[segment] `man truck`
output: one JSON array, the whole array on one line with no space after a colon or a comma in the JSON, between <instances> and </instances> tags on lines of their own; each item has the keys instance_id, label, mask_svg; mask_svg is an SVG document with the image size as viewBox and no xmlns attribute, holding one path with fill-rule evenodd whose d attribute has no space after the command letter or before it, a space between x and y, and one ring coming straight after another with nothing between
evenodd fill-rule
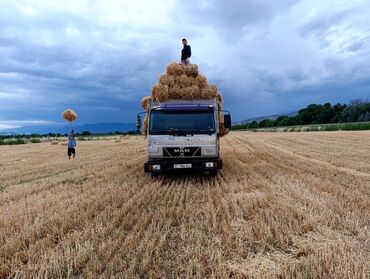
<instances>
[{"instance_id":1,"label":"man truck","mask_svg":"<svg viewBox=\"0 0 370 279\"><path fill-rule=\"evenodd\" d=\"M142 129L140 113L137 116L137 127L138 131L147 133L147 150L148 160L144 164L144 172L152 174L152 177L162 173L189 170L206 171L212 176L216 176L218 170L222 168L222 160L220 154L220 137L219 118L220 112L217 105L217 98L205 100L169 100L161 103L151 102L147 111L148 117L148 125L144 125L145 132ZM231 127L231 117L229 112L223 110L224 132L228 132Z\"/></svg>"}]
</instances>

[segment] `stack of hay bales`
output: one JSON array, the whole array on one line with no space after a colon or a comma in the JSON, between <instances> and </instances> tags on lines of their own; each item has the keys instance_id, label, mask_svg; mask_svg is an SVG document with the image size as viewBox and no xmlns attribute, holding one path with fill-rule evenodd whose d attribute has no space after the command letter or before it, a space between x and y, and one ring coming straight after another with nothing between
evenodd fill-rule
<instances>
[{"instance_id":1,"label":"stack of hay bales","mask_svg":"<svg viewBox=\"0 0 370 279\"><path fill-rule=\"evenodd\" d=\"M217 98L218 102L218 111L220 130L221 136L225 135L226 131L224 127L224 122L222 110L222 96L218 91L216 86L208 83L207 78L199 73L198 66L195 64L191 64L185 65L181 63L172 62L174 63L167 65L166 74L159 75L158 83L152 87L152 92L151 96L147 96L142 99L141 104L144 110L148 111L151 100L160 103L169 100L185 100L208 99ZM143 126L144 133L147 133L148 121L148 113L144 119Z\"/></svg>"}]
</instances>

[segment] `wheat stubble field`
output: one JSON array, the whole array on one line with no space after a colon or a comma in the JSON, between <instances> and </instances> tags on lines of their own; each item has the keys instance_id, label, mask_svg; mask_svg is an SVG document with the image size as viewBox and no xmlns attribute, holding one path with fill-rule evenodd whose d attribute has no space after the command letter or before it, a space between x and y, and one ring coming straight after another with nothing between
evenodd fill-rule
<instances>
[{"instance_id":1,"label":"wheat stubble field","mask_svg":"<svg viewBox=\"0 0 370 279\"><path fill-rule=\"evenodd\" d=\"M145 156L145 138L135 136L124 138L119 143L112 140L78 142L77 159L68 161L66 154L66 147L47 143L0 147L0 278L31 278L35 277L60 278L302 278L365 278L369 276L370 204L370 132L264 133L234 132L222 139L224 168L216 179L198 175L186 176L165 176L153 180L142 172Z\"/></svg>"}]
</instances>

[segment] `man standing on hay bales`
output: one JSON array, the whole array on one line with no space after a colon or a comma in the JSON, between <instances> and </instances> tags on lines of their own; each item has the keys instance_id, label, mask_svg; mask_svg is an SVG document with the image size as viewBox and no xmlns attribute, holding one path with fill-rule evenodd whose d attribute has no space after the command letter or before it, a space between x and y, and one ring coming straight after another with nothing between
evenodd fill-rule
<instances>
[{"instance_id":1,"label":"man standing on hay bales","mask_svg":"<svg viewBox=\"0 0 370 279\"><path fill-rule=\"evenodd\" d=\"M73 130L72 130L69 136L68 143L68 156L70 160L71 158L72 153L73 155L73 160L75 157L75 151L76 141L75 139Z\"/></svg>"},{"instance_id":2,"label":"man standing on hay bales","mask_svg":"<svg viewBox=\"0 0 370 279\"><path fill-rule=\"evenodd\" d=\"M190 45L187 44L187 39L183 38L182 41L184 47L183 48L181 54L181 62L185 65L189 64L190 62L189 58L191 57L191 49Z\"/></svg>"}]
</instances>

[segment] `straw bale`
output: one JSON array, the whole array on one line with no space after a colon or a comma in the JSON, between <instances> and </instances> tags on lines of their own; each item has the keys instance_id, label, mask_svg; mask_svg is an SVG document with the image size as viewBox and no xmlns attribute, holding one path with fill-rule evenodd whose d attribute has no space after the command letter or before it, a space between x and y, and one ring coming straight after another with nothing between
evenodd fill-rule
<instances>
[{"instance_id":1,"label":"straw bale","mask_svg":"<svg viewBox=\"0 0 370 279\"><path fill-rule=\"evenodd\" d=\"M187 75L183 74L184 75L179 76L179 83L181 87L187 87L191 84L189 84L189 79Z\"/></svg>"},{"instance_id":2,"label":"straw bale","mask_svg":"<svg viewBox=\"0 0 370 279\"><path fill-rule=\"evenodd\" d=\"M181 92L181 87L179 85L175 84L174 86L170 87L169 88L169 98L173 99L177 99L181 97L182 93Z\"/></svg>"},{"instance_id":3,"label":"straw bale","mask_svg":"<svg viewBox=\"0 0 370 279\"><path fill-rule=\"evenodd\" d=\"M149 106L152 100L152 97L150 96L146 96L142 98L141 105L144 110L148 110L149 108Z\"/></svg>"},{"instance_id":4,"label":"straw bale","mask_svg":"<svg viewBox=\"0 0 370 279\"><path fill-rule=\"evenodd\" d=\"M77 115L72 109L69 109L65 110L62 114L62 116L66 121L71 122L77 119Z\"/></svg>"},{"instance_id":5,"label":"straw bale","mask_svg":"<svg viewBox=\"0 0 370 279\"><path fill-rule=\"evenodd\" d=\"M148 132L149 120L149 114L147 113L144 118L143 123L142 133L146 136Z\"/></svg>"},{"instance_id":6,"label":"straw bale","mask_svg":"<svg viewBox=\"0 0 370 279\"><path fill-rule=\"evenodd\" d=\"M168 75L177 76L181 75L185 73L185 69L183 64L181 62L180 64L175 62L171 63L172 64L167 65L167 73Z\"/></svg>"},{"instance_id":7,"label":"straw bale","mask_svg":"<svg viewBox=\"0 0 370 279\"><path fill-rule=\"evenodd\" d=\"M174 76L172 76L167 74L163 74L159 76L159 84L170 86L172 86L176 83L175 82Z\"/></svg>"},{"instance_id":8,"label":"straw bale","mask_svg":"<svg viewBox=\"0 0 370 279\"><path fill-rule=\"evenodd\" d=\"M216 97L217 95L217 87L214 85L210 85L206 87L201 89L201 95L202 99L211 99Z\"/></svg>"},{"instance_id":9,"label":"straw bale","mask_svg":"<svg viewBox=\"0 0 370 279\"><path fill-rule=\"evenodd\" d=\"M221 94L220 93L219 91L217 94L217 97L218 101L222 103L223 102L223 98Z\"/></svg>"},{"instance_id":10,"label":"straw bale","mask_svg":"<svg viewBox=\"0 0 370 279\"><path fill-rule=\"evenodd\" d=\"M208 84L208 82L205 76L201 75L198 75L195 79L196 84L201 88L206 88Z\"/></svg>"},{"instance_id":11,"label":"straw bale","mask_svg":"<svg viewBox=\"0 0 370 279\"><path fill-rule=\"evenodd\" d=\"M222 102L218 101L217 104L218 102L218 110L221 111L222 109Z\"/></svg>"},{"instance_id":12,"label":"straw bale","mask_svg":"<svg viewBox=\"0 0 370 279\"><path fill-rule=\"evenodd\" d=\"M199 72L198 67L196 64L189 64L185 66L185 70L187 75L189 76L193 76L194 77L198 76Z\"/></svg>"},{"instance_id":13,"label":"straw bale","mask_svg":"<svg viewBox=\"0 0 370 279\"><path fill-rule=\"evenodd\" d=\"M154 100L160 102L164 102L162 101L168 100L169 96L168 87L167 85L157 84L152 87L152 95Z\"/></svg>"}]
</instances>

